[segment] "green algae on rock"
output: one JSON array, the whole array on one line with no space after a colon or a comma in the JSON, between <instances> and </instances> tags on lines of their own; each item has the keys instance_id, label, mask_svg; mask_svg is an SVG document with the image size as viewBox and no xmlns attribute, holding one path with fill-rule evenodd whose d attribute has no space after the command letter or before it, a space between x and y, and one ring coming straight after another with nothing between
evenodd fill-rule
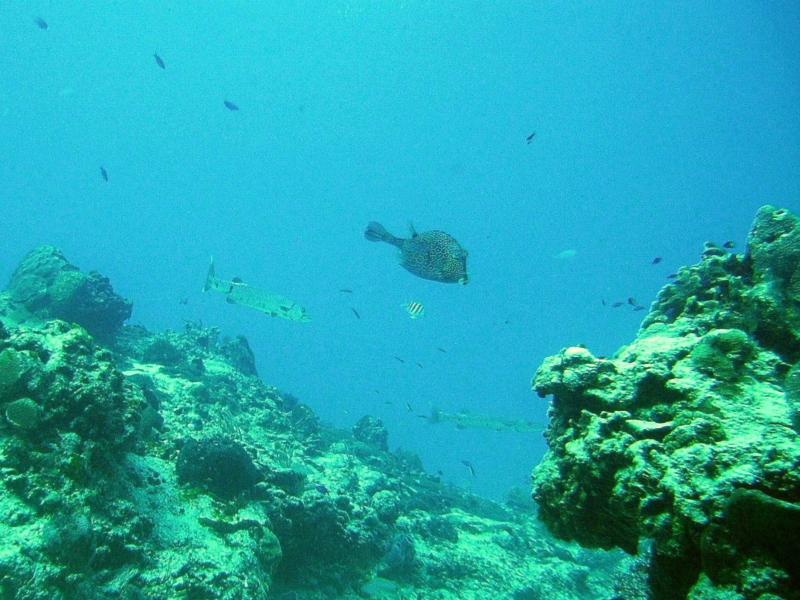
<instances>
[{"instance_id":1,"label":"green algae on rock","mask_svg":"<svg viewBox=\"0 0 800 600\"><path fill-rule=\"evenodd\" d=\"M5 409L5 416L9 423L22 429L31 430L36 428L39 424L41 416L41 408L31 398L23 397L9 403Z\"/></svg>"},{"instance_id":2,"label":"green algae on rock","mask_svg":"<svg viewBox=\"0 0 800 600\"><path fill-rule=\"evenodd\" d=\"M645 539L652 542L648 579L654 599L800 597L797 544L783 543L755 522L772 531L777 527L793 540L797 537L796 525L787 525L800 512L800 445L796 436L800 380L800 298L795 287L800 280L800 221L788 211L765 206L758 211L745 255L730 254L708 244L699 264L681 269L674 283L663 288L635 339L608 360L596 358L583 348L569 348L543 362L531 384L540 396L552 395L551 422L545 435L550 449L532 476L540 516L554 534L593 547L619 547L634 554Z\"/></svg>"}]
</instances>

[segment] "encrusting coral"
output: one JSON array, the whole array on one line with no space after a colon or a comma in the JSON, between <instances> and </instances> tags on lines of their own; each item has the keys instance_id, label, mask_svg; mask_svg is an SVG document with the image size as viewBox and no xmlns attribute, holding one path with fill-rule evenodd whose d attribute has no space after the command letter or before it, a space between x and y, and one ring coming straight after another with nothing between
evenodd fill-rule
<instances>
[{"instance_id":1,"label":"encrusting coral","mask_svg":"<svg viewBox=\"0 0 800 600\"><path fill-rule=\"evenodd\" d=\"M800 221L788 211L765 205L758 211L744 255L731 254L709 243L699 264L679 270L676 280L660 292L634 341L608 359L597 358L584 348L568 348L544 361L533 379L533 388L541 396L553 395L546 437L550 449L532 477L540 516L556 535L594 547L619 547L634 554L644 540L652 540L648 579L654 599L800 598L800 519L800 446L797 435L800 386Z\"/></svg>"}]
</instances>

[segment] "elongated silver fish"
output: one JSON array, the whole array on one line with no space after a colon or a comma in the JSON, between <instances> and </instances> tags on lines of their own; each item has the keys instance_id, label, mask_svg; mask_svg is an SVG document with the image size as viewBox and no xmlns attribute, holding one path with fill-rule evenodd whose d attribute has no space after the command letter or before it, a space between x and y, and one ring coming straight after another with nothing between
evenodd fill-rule
<instances>
[{"instance_id":1,"label":"elongated silver fish","mask_svg":"<svg viewBox=\"0 0 800 600\"><path fill-rule=\"evenodd\" d=\"M216 276L214 262L212 257L203 289L203 291L213 290L222 293L228 303L243 305L271 316L301 322L309 322L310 318L307 313L306 309L295 302L285 297L255 288L237 278L230 280L221 279Z\"/></svg>"},{"instance_id":2,"label":"elongated silver fish","mask_svg":"<svg viewBox=\"0 0 800 600\"><path fill-rule=\"evenodd\" d=\"M539 432L545 429L543 424L527 420L499 417L482 414L475 414L464 411L456 413L449 413L433 408L430 415L422 415L430 424L437 424L445 422L453 423L457 429L485 429L497 431L532 432Z\"/></svg>"}]
</instances>

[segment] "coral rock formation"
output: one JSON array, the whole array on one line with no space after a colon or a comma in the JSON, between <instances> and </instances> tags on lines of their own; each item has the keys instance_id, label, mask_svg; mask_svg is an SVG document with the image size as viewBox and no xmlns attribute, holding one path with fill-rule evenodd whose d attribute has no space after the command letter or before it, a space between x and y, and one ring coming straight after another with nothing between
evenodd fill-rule
<instances>
[{"instance_id":1,"label":"coral rock formation","mask_svg":"<svg viewBox=\"0 0 800 600\"><path fill-rule=\"evenodd\" d=\"M132 303L115 294L108 279L95 272L83 273L66 259L60 251L51 246L42 246L28 253L12 275L8 290L11 300L22 306L31 314L46 319L58 319L78 323L94 336L106 340L110 339L130 316L132 309Z\"/></svg>"},{"instance_id":2,"label":"coral rock formation","mask_svg":"<svg viewBox=\"0 0 800 600\"><path fill-rule=\"evenodd\" d=\"M533 388L542 397L552 394L551 421L546 434L550 449L534 473L534 496L540 506L540 516L555 534L590 546L608 548L616 546L634 554L644 539L653 540L648 579L655 599L800 597L798 518L800 511L800 444L797 437L800 388L800 221L788 211L767 206L758 211L745 255L730 254L709 243L699 264L680 270L676 280L661 291L634 341L608 359L597 358L584 348L568 348L544 361L533 379Z\"/></svg>"}]
</instances>

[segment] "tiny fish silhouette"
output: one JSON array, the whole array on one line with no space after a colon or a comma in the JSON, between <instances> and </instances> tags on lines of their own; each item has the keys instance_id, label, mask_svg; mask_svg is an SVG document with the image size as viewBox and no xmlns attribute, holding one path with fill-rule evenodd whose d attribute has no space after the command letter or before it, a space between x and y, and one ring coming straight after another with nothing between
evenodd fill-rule
<instances>
[{"instance_id":1,"label":"tiny fish silhouette","mask_svg":"<svg viewBox=\"0 0 800 600\"><path fill-rule=\"evenodd\" d=\"M612 308L616 308L620 307L624 305L624 302L620 301L618 301L611 304Z\"/></svg>"},{"instance_id":2,"label":"tiny fish silhouette","mask_svg":"<svg viewBox=\"0 0 800 600\"><path fill-rule=\"evenodd\" d=\"M676 279L677 277L677 273L672 273L666 276L668 277L666 278L671 279Z\"/></svg>"},{"instance_id":3,"label":"tiny fish silhouette","mask_svg":"<svg viewBox=\"0 0 800 600\"><path fill-rule=\"evenodd\" d=\"M527 144L530 144L533 140L536 135L536 133L535 131L526 137L526 140Z\"/></svg>"},{"instance_id":4,"label":"tiny fish silhouette","mask_svg":"<svg viewBox=\"0 0 800 600\"><path fill-rule=\"evenodd\" d=\"M232 102L228 100L224 100L224 106L230 110L231 111L239 111L239 107L235 104Z\"/></svg>"},{"instance_id":5,"label":"tiny fish silhouette","mask_svg":"<svg viewBox=\"0 0 800 600\"><path fill-rule=\"evenodd\" d=\"M627 302L629 304L633 306L635 306L638 304L634 298L632 297L628 297Z\"/></svg>"},{"instance_id":6,"label":"tiny fish silhouette","mask_svg":"<svg viewBox=\"0 0 800 600\"><path fill-rule=\"evenodd\" d=\"M359 313L355 308L351 307L350 306L351 311L352 311L356 318L360 320L361 318Z\"/></svg>"},{"instance_id":7,"label":"tiny fish silhouette","mask_svg":"<svg viewBox=\"0 0 800 600\"><path fill-rule=\"evenodd\" d=\"M732 249L735 247L735 243L734 242L729 240L730 241L726 241L723 245L724 248L728 249Z\"/></svg>"},{"instance_id":8,"label":"tiny fish silhouette","mask_svg":"<svg viewBox=\"0 0 800 600\"><path fill-rule=\"evenodd\" d=\"M445 353L447 352L444 348L440 347L437 347L437 350L440 352Z\"/></svg>"},{"instance_id":9,"label":"tiny fish silhouette","mask_svg":"<svg viewBox=\"0 0 800 600\"><path fill-rule=\"evenodd\" d=\"M474 467L471 462L466 460L462 460L461 462L469 471L474 478L476 474Z\"/></svg>"},{"instance_id":10,"label":"tiny fish silhouette","mask_svg":"<svg viewBox=\"0 0 800 600\"><path fill-rule=\"evenodd\" d=\"M638 305L633 307L633 311L640 311L645 309L645 307L640 305Z\"/></svg>"},{"instance_id":11,"label":"tiny fish silhouette","mask_svg":"<svg viewBox=\"0 0 800 600\"><path fill-rule=\"evenodd\" d=\"M162 58L156 53L154 53L153 56L157 65L162 69L166 69L165 64Z\"/></svg>"},{"instance_id":12,"label":"tiny fish silhouette","mask_svg":"<svg viewBox=\"0 0 800 600\"><path fill-rule=\"evenodd\" d=\"M343 288L338 290L340 291L338 292L345 293L353 293L353 290L348 288Z\"/></svg>"},{"instance_id":13,"label":"tiny fish silhouette","mask_svg":"<svg viewBox=\"0 0 800 600\"><path fill-rule=\"evenodd\" d=\"M100 169L100 173L103 179L107 182L109 181L108 173L107 172L105 168L101 166Z\"/></svg>"},{"instance_id":14,"label":"tiny fish silhouette","mask_svg":"<svg viewBox=\"0 0 800 600\"><path fill-rule=\"evenodd\" d=\"M40 17L35 17L34 19L34 23L42 30L47 30L48 28L48 24L45 20Z\"/></svg>"},{"instance_id":15,"label":"tiny fish silhouette","mask_svg":"<svg viewBox=\"0 0 800 600\"><path fill-rule=\"evenodd\" d=\"M401 363L405 363L405 360L398 356L393 356L394 359Z\"/></svg>"},{"instance_id":16,"label":"tiny fish silhouette","mask_svg":"<svg viewBox=\"0 0 800 600\"><path fill-rule=\"evenodd\" d=\"M651 262L653 265L660 263L662 261L662 257L658 256L654 258L653 258Z\"/></svg>"},{"instance_id":17,"label":"tiny fish silhouette","mask_svg":"<svg viewBox=\"0 0 800 600\"><path fill-rule=\"evenodd\" d=\"M420 368L424 368L422 364L418 362L416 362L416 365Z\"/></svg>"}]
</instances>

